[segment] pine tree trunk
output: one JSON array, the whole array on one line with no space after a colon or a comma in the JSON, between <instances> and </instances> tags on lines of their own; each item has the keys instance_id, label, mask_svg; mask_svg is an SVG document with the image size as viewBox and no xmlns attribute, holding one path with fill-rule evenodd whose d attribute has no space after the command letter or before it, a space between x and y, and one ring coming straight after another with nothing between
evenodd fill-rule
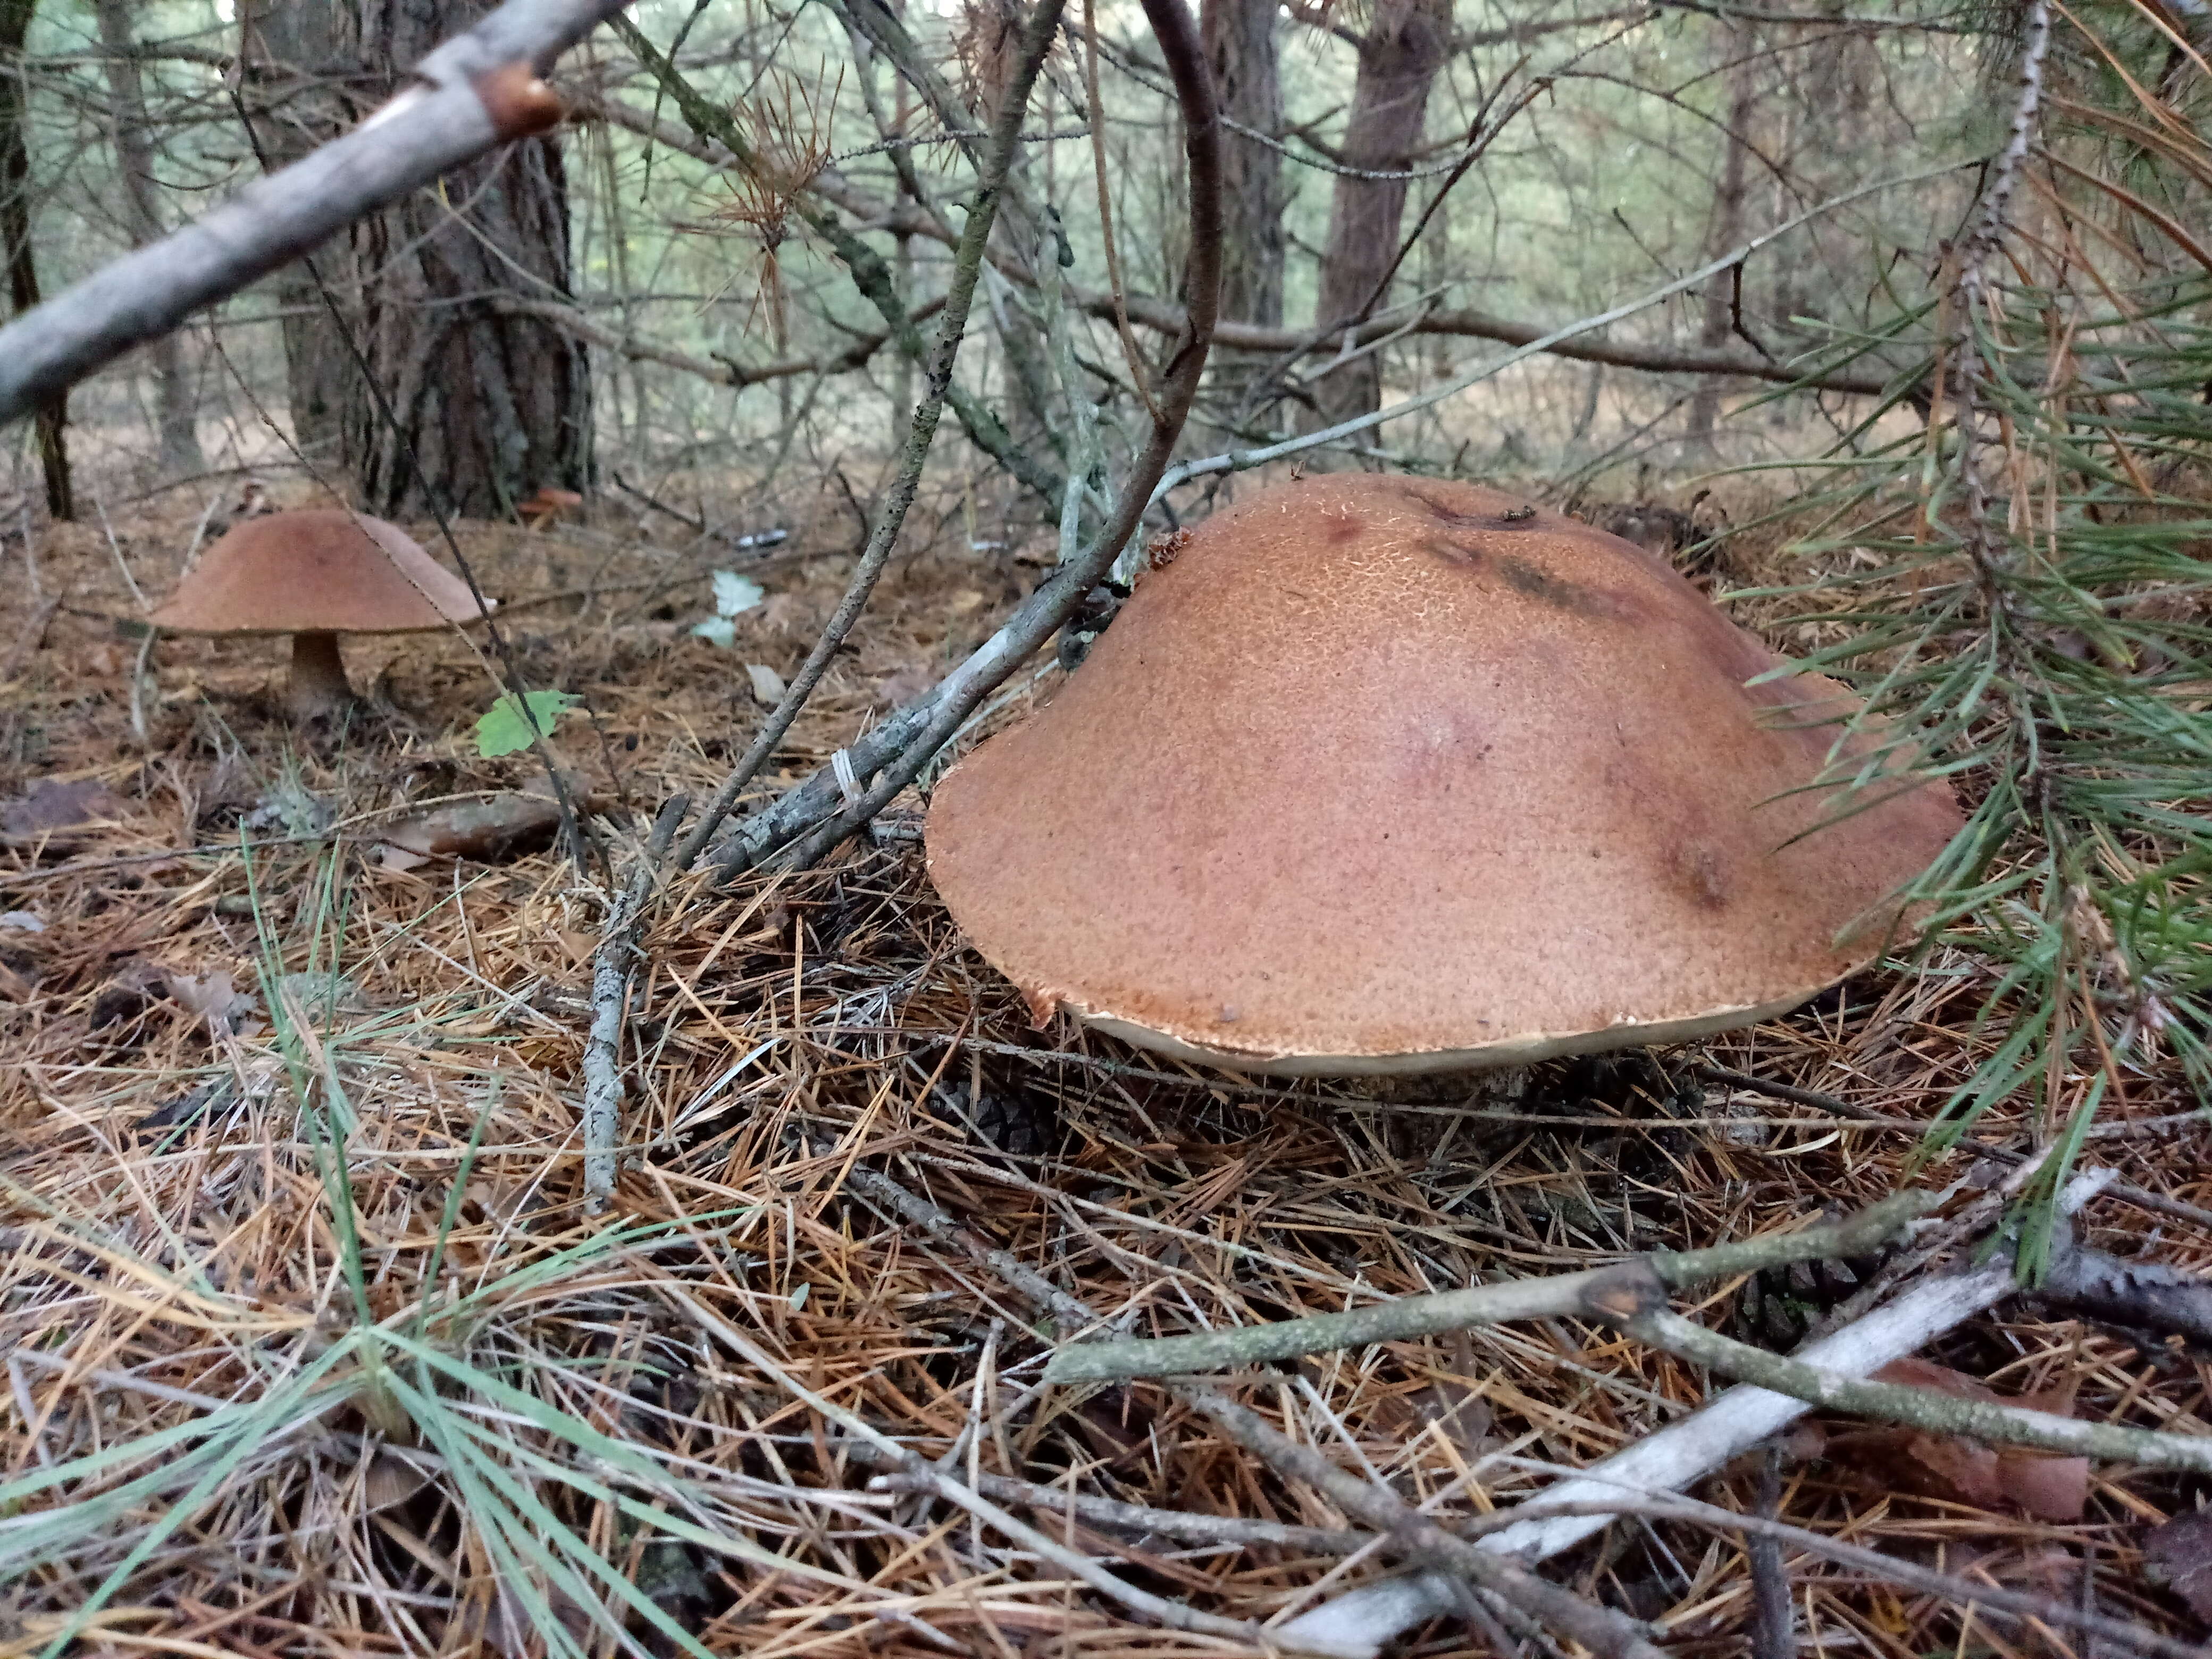
<instances>
[{"instance_id":1,"label":"pine tree trunk","mask_svg":"<svg viewBox=\"0 0 2212 1659\"><path fill-rule=\"evenodd\" d=\"M1428 100L1449 47L1452 17L1449 0L1376 0L1359 52L1353 96L1340 155L1347 167L1370 173L1406 171L1423 143ZM1408 181L1403 179L1367 179L1339 175L1335 184L1316 310L1316 326L1362 319L1387 301L1377 290L1398 250ZM1324 374L1312 387L1317 408L1307 416L1308 429L1316 429L1381 407L1380 355L1370 353Z\"/></svg>"},{"instance_id":2,"label":"pine tree trunk","mask_svg":"<svg viewBox=\"0 0 2212 1659\"><path fill-rule=\"evenodd\" d=\"M1753 31L1739 24L1722 33L1723 51L1730 63L1728 76L1729 99L1721 174L1715 191L1707 239L1707 258L1717 258L1741 243L1744 233L1749 133L1758 109L1758 72ZM1724 270L1713 278L1705 289L1699 343L1708 350L1725 346L1733 332L1736 274ZM1709 378L1698 389L1691 404L1688 439L1694 450L1711 451L1720 407L1723 384Z\"/></svg>"},{"instance_id":3,"label":"pine tree trunk","mask_svg":"<svg viewBox=\"0 0 2212 1659\"><path fill-rule=\"evenodd\" d=\"M4 255L13 311L18 315L37 306L40 298L33 246L29 165L25 131L27 116L22 58L35 0L0 0L0 255ZM67 392L60 392L43 403L34 413L34 428L50 515L59 521L74 519L73 489L64 436L67 416Z\"/></svg>"},{"instance_id":4,"label":"pine tree trunk","mask_svg":"<svg viewBox=\"0 0 2212 1659\"><path fill-rule=\"evenodd\" d=\"M1285 248L1281 152L1232 130L1223 134L1223 267L1220 307L1223 318L1270 327L1281 326ZM1259 131L1279 135L1284 120L1276 26L1279 0L1217 0L1203 9L1203 36L1224 117Z\"/></svg>"},{"instance_id":5,"label":"pine tree trunk","mask_svg":"<svg viewBox=\"0 0 2212 1659\"><path fill-rule=\"evenodd\" d=\"M127 0L95 0L96 18L102 44L125 221L133 248L144 247L164 236L154 171L154 148ZM162 464L171 472L196 475L205 466L197 433L197 399L179 332L170 331L149 343L145 349L154 378Z\"/></svg>"},{"instance_id":6,"label":"pine tree trunk","mask_svg":"<svg viewBox=\"0 0 2212 1659\"><path fill-rule=\"evenodd\" d=\"M258 153L269 171L281 170L344 130L359 112L345 96L341 62L344 35L332 0L244 0L240 6L241 91ZM295 441L312 461L328 463L340 459L340 410L356 372L304 261L295 261L272 278L273 295L283 313L282 326L287 367L289 410ZM342 252L325 252L318 259L343 311L353 313L343 289L350 272Z\"/></svg>"},{"instance_id":7,"label":"pine tree trunk","mask_svg":"<svg viewBox=\"0 0 2212 1659\"><path fill-rule=\"evenodd\" d=\"M501 517L542 486L584 490L592 471L592 392L583 344L542 321L500 314L495 302L502 294L566 301L571 295L569 227L562 157L557 135L505 145L355 228L353 247L360 293L359 341L397 430L364 385L349 385L343 416L346 454L367 511L404 519L423 512L433 498L448 513ZM477 0L360 0L362 59L381 96L398 91L411 64L490 9Z\"/></svg>"}]
</instances>

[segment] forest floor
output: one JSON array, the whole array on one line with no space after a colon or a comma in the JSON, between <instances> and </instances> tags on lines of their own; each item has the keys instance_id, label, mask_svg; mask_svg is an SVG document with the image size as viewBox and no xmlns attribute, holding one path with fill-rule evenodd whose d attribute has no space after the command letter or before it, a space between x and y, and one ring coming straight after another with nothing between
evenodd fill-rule
<instances>
[{"instance_id":1,"label":"forest floor","mask_svg":"<svg viewBox=\"0 0 2212 1659\"><path fill-rule=\"evenodd\" d=\"M609 1620L664 1653L679 1628L714 1653L1231 1653L1258 1644L1160 1627L1070 1576L1072 1553L1153 1595L1234 1620L1282 1619L1393 1570L1389 1552L1243 1524L1349 1525L1322 1496L1279 1478L1161 1388L1034 1390L1051 1335L1036 1308L955 1237L902 1224L872 1170L1136 1334L1245 1323L1785 1230L1910 1185L1988 1188L2003 1168L1960 1151L1913 1167L1918 1131L2000 1034L1974 1023L1993 979L1971 949L1861 977L1789 1018L1686 1050L1542 1066L1504 1087L1255 1083L1161 1060L1072 1029L1033 1030L1018 996L965 945L926 879L913 806L820 870L686 885L649 928L628 1016L626 1162L611 1215L580 1206L580 1079L603 886L549 847L410 863L374 850L396 822L532 782L531 757L480 758L470 731L491 695L467 645L428 635L348 644L372 712L342 732L301 737L280 718L276 641L160 641L133 708L139 644L113 622L167 591L210 498L189 489L36 534L37 591L0 629L0 797L17 816L0 862L0 1312L9 1528L46 1527L52 1545L0 1590L0 1659L38 1652L106 1586L84 1639L94 1650L188 1654L607 1651ZM836 485L773 502L706 501L708 520L792 533L764 553L737 552L614 493L579 525L461 528L529 682L582 694L557 743L620 847L671 792L711 793L762 714L746 665L790 673L849 575L863 520ZM1245 1393L1295 1438L1448 1516L1501 1509L1683 1417L1720 1385L1599 1326L1556 1319L1316 1357ZM1798 1526L2181 1637L2202 1629L2145 1569L2145 1533L2196 1504L2201 1482L2100 1463L2076 1514L2033 1515L1980 1486L1955 1442L1815 1419L1786 1442L1778 1514ZM1036 581L1046 544L1006 546L1001 511L953 493L923 502L873 606L757 792L805 776L872 715L923 690ZM1940 1339L1922 1357L2081 1418L2212 1435L2212 1369L2191 1354L2014 1301ZM2108 1102L2082 1159L2168 1201L2155 1212L2107 1193L2081 1216L2081 1239L2120 1256L2202 1270L2211 1260L2212 1131L2173 1073ZM1670 1652L1735 1651L1753 1620L1753 1570L1741 1539L1674 1521L1622 1521L1544 1569L1556 1581L1654 1623ZM2084 1638L2002 1623L1785 1547L1796 1650L2089 1654ZM1881 1262L1724 1280L1685 1307L1742 1339L1784 1349ZM913 1491L872 1489L882 1465L854 1417L1031 1518L1064 1547L1053 1558ZM1226 1519L1211 1540L1051 1511L1049 1489ZM727 650L694 636L720 567L766 587ZM1759 1460L1743 1458L1696 1489L1731 1510L1753 1506ZM1713 1068L1845 1098L1871 1122L1716 1079ZM2026 1149L2048 1127L2002 1106L1976 1131L1986 1144ZM38 792L69 783L88 820L35 829ZM1422 1654L1481 1650L1456 1618L1416 1637ZM994 720L1050 691L1050 668L1016 683ZM609 1563L644 1599L627 1608L577 1551ZM43 1491L39 1472L107 1455ZM345 1181L318 1160L339 1128Z\"/></svg>"}]
</instances>

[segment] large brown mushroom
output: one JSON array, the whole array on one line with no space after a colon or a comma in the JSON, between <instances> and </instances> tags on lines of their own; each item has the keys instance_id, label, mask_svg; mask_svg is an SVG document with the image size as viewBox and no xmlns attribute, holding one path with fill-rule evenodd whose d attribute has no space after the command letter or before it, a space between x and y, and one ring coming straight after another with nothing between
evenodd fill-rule
<instances>
[{"instance_id":1,"label":"large brown mushroom","mask_svg":"<svg viewBox=\"0 0 2212 1659\"><path fill-rule=\"evenodd\" d=\"M162 632L216 635L291 635L293 645L285 706L296 719L337 713L352 701L336 637L341 633L397 633L441 629L483 617L465 582L440 565L406 533L386 521L339 508L276 513L244 520L211 545L149 622Z\"/></svg>"},{"instance_id":2,"label":"large brown mushroom","mask_svg":"<svg viewBox=\"0 0 2212 1659\"><path fill-rule=\"evenodd\" d=\"M1271 488L1205 521L1167 567L1147 576L1081 669L1039 714L985 744L938 785L926 825L930 872L957 921L1046 1018L1056 1005L1136 1044L1243 1071L1344 1075L1469 1068L1699 1036L1784 1012L1871 961L1900 922L1898 890L1926 866L1961 822L1948 787L1893 778L1854 799L1815 782L1853 702L1836 682L1802 673L1748 684L1778 662L1662 562L1623 540L1489 489L1352 473Z\"/></svg>"}]
</instances>

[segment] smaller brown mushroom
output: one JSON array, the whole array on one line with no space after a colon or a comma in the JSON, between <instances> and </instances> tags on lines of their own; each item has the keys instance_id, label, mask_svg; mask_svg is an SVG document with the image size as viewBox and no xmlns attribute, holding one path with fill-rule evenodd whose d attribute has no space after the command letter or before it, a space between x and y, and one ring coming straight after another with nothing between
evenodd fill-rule
<instances>
[{"instance_id":1,"label":"smaller brown mushroom","mask_svg":"<svg viewBox=\"0 0 2212 1659\"><path fill-rule=\"evenodd\" d=\"M340 712L353 700L337 646L337 634L430 631L483 618L468 584L440 565L415 541L391 523L339 508L276 513L244 520L212 544L149 621L161 632L219 636L291 635L294 648L284 704L300 720Z\"/></svg>"},{"instance_id":2,"label":"smaller brown mushroom","mask_svg":"<svg viewBox=\"0 0 2212 1659\"><path fill-rule=\"evenodd\" d=\"M580 507L584 499L580 493L550 486L541 486L533 495L515 504L517 514L530 531L537 532Z\"/></svg>"}]
</instances>

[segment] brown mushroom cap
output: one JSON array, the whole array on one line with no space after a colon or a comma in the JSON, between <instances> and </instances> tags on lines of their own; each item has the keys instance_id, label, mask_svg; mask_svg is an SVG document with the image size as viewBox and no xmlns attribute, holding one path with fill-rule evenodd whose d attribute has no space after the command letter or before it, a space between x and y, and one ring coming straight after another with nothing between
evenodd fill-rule
<instances>
[{"instance_id":1,"label":"brown mushroom cap","mask_svg":"<svg viewBox=\"0 0 2212 1659\"><path fill-rule=\"evenodd\" d=\"M1899 915L1893 894L1928 865L1961 822L1947 787L1893 782L1832 823L1840 793L1808 788L1827 754L1852 700L1834 681L1804 674L1746 686L1778 661L1662 562L1619 538L1492 491L1431 481L1346 473L1264 490L1203 523L1169 567L1150 575L1053 702L956 766L937 787L926 825L930 872L957 921L1045 1016L1054 1004L1141 1045L1240 1069L1309 1075L1458 1069L1701 1036L1783 1012L1873 959Z\"/></svg>"},{"instance_id":2,"label":"brown mushroom cap","mask_svg":"<svg viewBox=\"0 0 2212 1659\"><path fill-rule=\"evenodd\" d=\"M433 629L480 619L482 613L465 581L440 565L397 526L336 508L277 513L244 520L211 545L149 620L159 629L175 633L222 635L403 632Z\"/></svg>"}]
</instances>

